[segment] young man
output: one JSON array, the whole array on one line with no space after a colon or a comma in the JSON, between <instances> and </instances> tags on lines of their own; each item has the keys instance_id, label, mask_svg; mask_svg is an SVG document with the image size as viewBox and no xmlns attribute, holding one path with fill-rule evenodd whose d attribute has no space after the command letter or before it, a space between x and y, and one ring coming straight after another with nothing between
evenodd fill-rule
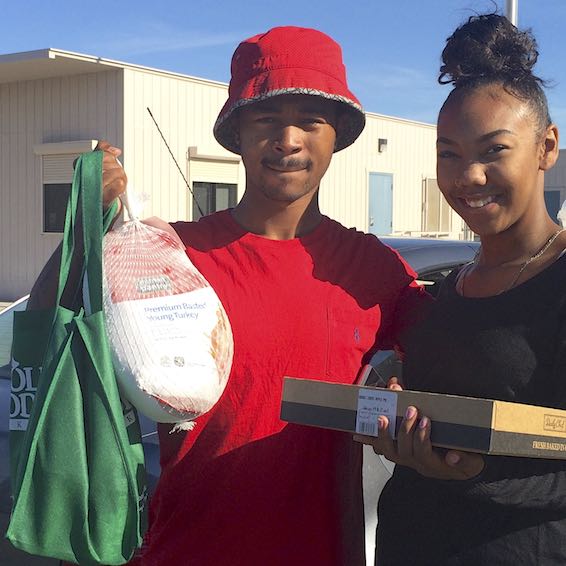
<instances>
[{"instance_id":1,"label":"young man","mask_svg":"<svg viewBox=\"0 0 566 566\"><path fill-rule=\"evenodd\" d=\"M348 434L288 424L279 419L282 384L285 375L322 380L352 383L375 349L397 345L400 334L429 300L414 281L414 274L398 256L373 236L347 229L319 212L318 187L334 153L352 144L364 128L365 118L360 104L348 89L339 45L326 35L310 28L280 27L242 42L234 53L228 101L221 111L213 131L220 145L242 156L246 172L245 195L234 209L215 213L195 223L153 223L180 236L190 258L215 289L228 313L234 335L235 353L231 376L223 396L213 409L197 421L194 431L170 433L171 426L159 425L162 473L150 510L150 529L138 564L145 566L216 566L227 563L236 566L360 566L365 564L360 446ZM113 148L106 148L105 202L110 202L125 186L125 177L113 164Z\"/></svg>"}]
</instances>

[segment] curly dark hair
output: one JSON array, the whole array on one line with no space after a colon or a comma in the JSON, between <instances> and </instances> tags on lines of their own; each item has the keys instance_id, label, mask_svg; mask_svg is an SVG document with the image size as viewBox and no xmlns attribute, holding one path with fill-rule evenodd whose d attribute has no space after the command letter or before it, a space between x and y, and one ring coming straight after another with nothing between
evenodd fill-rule
<instances>
[{"instance_id":1,"label":"curly dark hair","mask_svg":"<svg viewBox=\"0 0 566 566\"><path fill-rule=\"evenodd\" d=\"M491 84L501 84L505 90L516 97L529 103L536 115L540 128L544 129L551 123L546 96L542 88L546 82L533 74L532 70L538 58L538 45L530 30L520 31L506 17L493 13L472 16L449 37L442 53L442 64L438 81L442 84L452 83L455 87L452 92L476 89Z\"/></svg>"}]
</instances>

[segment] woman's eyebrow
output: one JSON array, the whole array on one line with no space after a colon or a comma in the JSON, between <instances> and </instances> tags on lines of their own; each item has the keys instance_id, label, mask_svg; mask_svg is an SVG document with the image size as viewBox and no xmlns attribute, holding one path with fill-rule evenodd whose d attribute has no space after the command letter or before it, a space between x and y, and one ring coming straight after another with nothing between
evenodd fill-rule
<instances>
[{"instance_id":1,"label":"woman's eyebrow","mask_svg":"<svg viewBox=\"0 0 566 566\"><path fill-rule=\"evenodd\" d=\"M505 134L516 135L513 131L506 129L498 129L483 135L478 138L478 141L482 142L487 141L492 138L502 134Z\"/></svg>"},{"instance_id":2,"label":"woman's eyebrow","mask_svg":"<svg viewBox=\"0 0 566 566\"><path fill-rule=\"evenodd\" d=\"M477 140L479 142L484 142L489 140L492 138L502 134L507 134L515 136L517 135L513 131L506 129L499 129L487 133L480 136ZM439 143L449 145L455 145L456 142L448 138L442 137L437 137L437 144Z\"/></svg>"}]
</instances>

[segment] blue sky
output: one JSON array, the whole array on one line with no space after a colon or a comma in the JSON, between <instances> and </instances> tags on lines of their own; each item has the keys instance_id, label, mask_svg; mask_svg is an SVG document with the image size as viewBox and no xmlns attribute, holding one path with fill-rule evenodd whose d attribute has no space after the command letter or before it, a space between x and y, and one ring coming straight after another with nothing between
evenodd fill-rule
<instances>
[{"instance_id":1,"label":"blue sky","mask_svg":"<svg viewBox=\"0 0 566 566\"><path fill-rule=\"evenodd\" d=\"M342 45L350 85L367 111L434 123L438 109L450 89L436 84L440 54L446 38L456 26L474 12L490 11L496 5L504 11L505 0L294 0L281 1L267 0L197 0L127 1L112 3L31 0L24 2L1 2L0 53L10 53L52 47L228 82L230 56L240 40L278 25L297 25L318 28L334 37ZM536 71L554 85L547 90L552 117L563 133L560 147L566 147L566 30L566 0L519 0L519 27L531 27L539 43L540 56Z\"/></svg>"}]
</instances>

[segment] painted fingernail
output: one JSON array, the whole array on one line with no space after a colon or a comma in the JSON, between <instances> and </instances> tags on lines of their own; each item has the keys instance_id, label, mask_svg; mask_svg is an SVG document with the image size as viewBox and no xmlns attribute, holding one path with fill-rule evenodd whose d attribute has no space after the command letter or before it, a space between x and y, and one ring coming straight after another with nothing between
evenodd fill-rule
<instances>
[{"instance_id":1,"label":"painted fingernail","mask_svg":"<svg viewBox=\"0 0 566 566\"><path fill-rule=\"evenodd\" d=\"M454 452L448 452L445 457L446 461L449 465L457 465L460 460L460 455Z\"/></svg>"},{"instance_id":2,"label":"painted fingernail","mask_svg":"<svg viewBox=\"0 0 566 566\"><path fill-rule=\"evenodd\" d=\"M420 429L424 429L428 426L429 422L428 416L427 418L426 416L421 418L418 425Z\"/></svg>"},{"instance_id":3,"label":"painted fingernail","mask_svg":"<svg viewBox=\"0 0 566 566\"><path fill-rule=\"evenodd\" d=\"M415 407L411 406L410 406L406 408L405 418L408 419L413 419L417 412Z\"/></svg>"}]
</instances>

